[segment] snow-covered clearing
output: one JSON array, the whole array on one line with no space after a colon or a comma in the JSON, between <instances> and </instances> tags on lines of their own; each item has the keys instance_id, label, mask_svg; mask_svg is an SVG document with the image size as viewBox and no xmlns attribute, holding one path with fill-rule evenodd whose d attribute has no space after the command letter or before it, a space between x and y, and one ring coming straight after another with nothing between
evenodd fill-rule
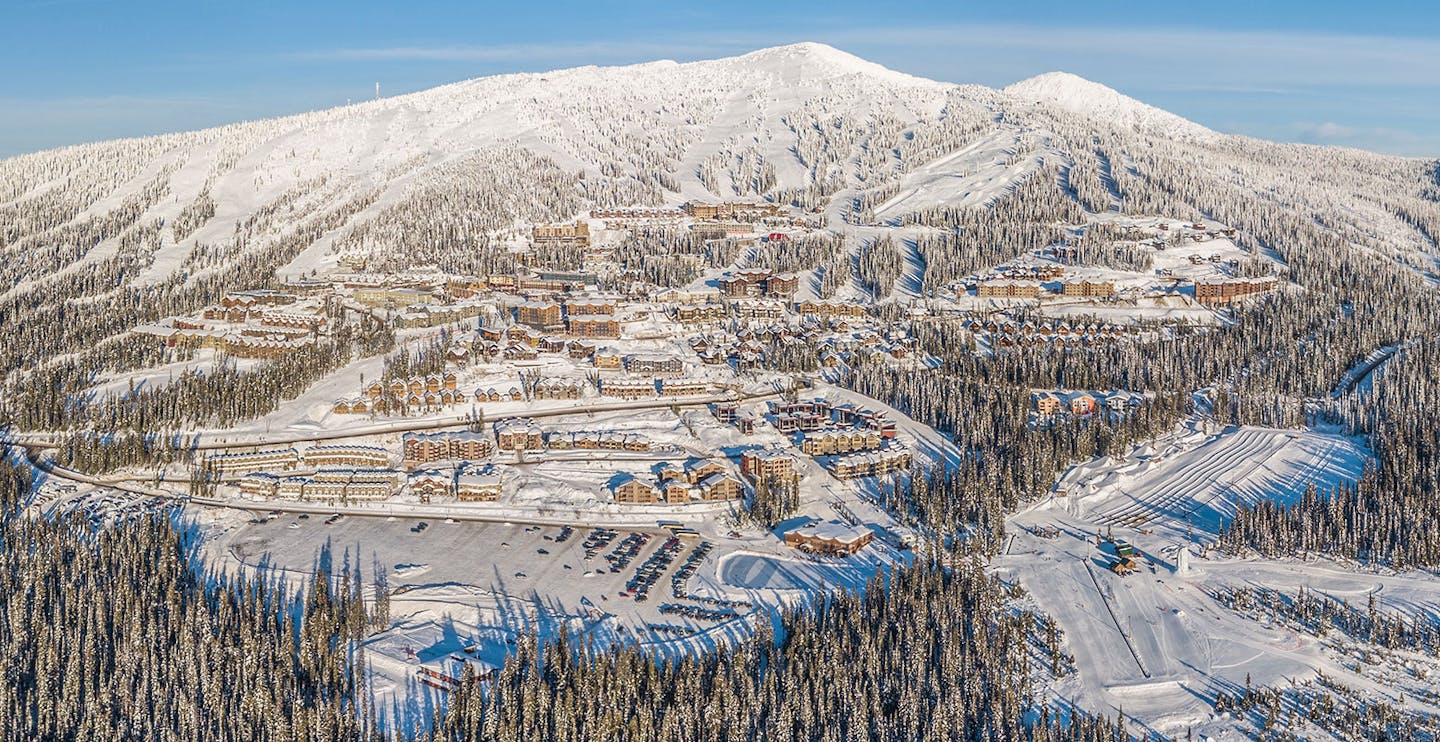
<instances>
[{"instance_id":1,"label":"snow-covered clearing","mask_svg":"<svg viewBox=\"0 0 1440 742\"><path fill-rule=\"evenodd\" d=\"M1265 499L1285 502L1299 496L1311 483L1322 491L1358 478L1363 469L1365 453L1354 440L1319 433L1246 427L1228 430L1207 439L1199 430L1141 447L1123 461L1095 461L1073 467L1057 484L1057 491L1066 491L1065 504L1071 513L1102 525L1164 528L1186 523L1206 533L1216 533L1239 507Z\"/></svg>"},{"instance_id":2,"label":"snow-covered clearing","mask_svg":"<svg viewBox=\"0 0 1440 742\"><path fill-rule=\"evenodd\" d=\"M1230 428L1210 436L1193 423L1154 443L1137 446L1122 460L1096 460L1072 467L1058 482L1056 496L1010 518L1013 540L992 566L1000 577L1023 584L1037 607L1057 619L1065 634L1065 650L1074 656L1078 671L1058 680L1042 680L1056 697L1100 713L1122 713L1138 727L1170 736L1183 736L1192 730L1237 739L1230 721L1213 713L1214 695L1244 687L1247 678L1256 686L1287 686L1325 673L1376 698L1398 699L1410 683L1391 665L1362 668L1339 641L1318 638L1234 612L1215 600L1216 591L1256 585L1293 594L1301 588L1361 604L1373 593L1384 609L1433 616L1440 579L1427 573L1379 573L1325 561L1200 556L1200 543L1209 542L1239 504L1265 499L1285 502L1299 497L1311 484L1323 490L1358 478L1367 453L1356 440L1305 430ZM1139 552L1139 571L1123 578L1108 570L1117 557L1114 545L1096 540L1110 535L1133 544ZM1182 570L1180 549L1190 551ZM1059 535L1043 537L1053 527Z\"/></svg>"}]
</instances>

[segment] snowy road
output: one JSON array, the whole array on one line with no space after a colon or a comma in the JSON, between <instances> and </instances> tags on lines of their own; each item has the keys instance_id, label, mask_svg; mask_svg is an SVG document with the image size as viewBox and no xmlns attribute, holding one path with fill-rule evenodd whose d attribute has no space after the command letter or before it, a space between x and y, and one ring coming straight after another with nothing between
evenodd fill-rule
<instances>
[{"instance_id":1,"label":"snowy road","mask_svg":"<svg viewBox=\"0 0 1440 742\"><path fill-rule=\"evenodd\" d=\"M354 426L341 429L284 434L235 434L224 431L206 431L198 434L194 450L213 450L349 439L396 433L463 427L469 420L466 415L448 415L443 417L422 418L370 426ZM609 412L696 407L726 401L759 401L780 397L780 392L761 392L672 398L628 402L529 407L514 411L507 410L502 414L486 414L484 407L478 410L481 419L512 417L540 418ZM61 434L30 432L9 432L0 441L0 445L20 446L30 449L43 449L55 446L65 436Z\"/></svg>"}]
</instances>

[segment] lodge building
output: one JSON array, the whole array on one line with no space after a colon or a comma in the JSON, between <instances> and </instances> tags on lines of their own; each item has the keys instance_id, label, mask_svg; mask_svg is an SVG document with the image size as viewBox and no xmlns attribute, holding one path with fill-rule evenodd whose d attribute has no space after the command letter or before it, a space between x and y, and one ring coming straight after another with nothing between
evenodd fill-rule
<instances>
[{"instance_id":1,"label":"lodge building","mask_svg":"<svg viewBox=\"0 0 1440 742\"><path fill-rule=\"evenodd\" d=\"M568 243L583 247L590 245L590 236L588 223L578 220L574 223L551 225L537 225L532 228L532 241L538 243Z\"/></svg>"},{"instance_id":2,"label":"lodge building","mask_svg":"<svg viewBox=\"0 0 1440 742\"><path fill-rule=\"evenodd\" d=\"M788 479L795 476L795 460L793 456L777 449L747 450L741 456L741 472L754 481L759 481L773 478Z\"/></svg>"},{"instance_id":3,"label":"lodge building","mask_svg":"<svg viewBox=\"0 0 1440 742\"><path fill-rule=\"evenodd\" d=\"M656 392L656 382L652 379L631 379L621 378L613 379L607 378L600 381L600 392L601 396L625 399L638 399L644 397L654 396Z\"/></svg>"},{"instance_id":4,"label":"lodge building","mask_svg":"<svg viewBox=\"0 0 1440 742\"><path fill-rule=\"evenodd\" d=\"M381 468L390 466L389 453L383 448L371 446L353 445L316 445L307 449L302 457L304 464L309 467L349 466L371 468Z\"/></svg>"},{"instance_id":5,"label":"lodge building","mask_svg":"<svg viewBox=\"0 0 1440 742\"><path fill-rule=\"evenodd\" d=\"M518 306L516 310L516 321L520 324L538 328L549 328L562 326L562 313L560 304L552 301L526 301Z\"/></svg>"},{"instance_id":6,"label":"lodge building","mask_svg":"<svg viewBox=\"0 0 1440 742\"><path fill-rule=\"evenodd\" d=\"M1067 281L1062 284L1062 295L1072 297L1101 297L1110 296L1115 293L1115 286L1113 281L1097 281L1081 280L1079 281Z\"/></svg>"},{"instance_id":7,"label":"lodge building","mask_svg":"<svg viewBox=\"0 0 1440 742\"><path fill-rule=\"evenodd\" d=\"M813 522L786 532L784 538L786 544L803 551L835 556L850 556L872 542L874 537L873 531L864 526L850 526L835 522L817 523Z\"/></svg>"},{"instance_id":8,"label":"lodge building","mask_svg":"<svg viewBox=\"0 0 1440 742\"><path fill-rule=\"evenodd\" d=\"M206 459L208 465L216 471L223 473L244 470L248 471L261 470L291 470L297 467L300 459L297 450L292 448L257 451L219 454L212 455Z\"/></svg>"},{"instance_id":9,"label":"lodge building","mask_svg":"<svg viewBox=\"0 0 1440 742\"><path fill-rule=\"evenodd\" d=\"M445 432L429 433L407 432L402 437L402 444L404 464L408 467L444 460L478 460L488 458L494 449L489 438L483 434L470 431L449 431Z\"/></svg>"},{"instance_id":10,"label":"lodge building","mask_svg":"<svg viewBox=\"0 0 1440 742\"><path fill-rule=\"evenodd\" d=\"M693 202L687 202L680 208L684 214L696 220L719 221L753 222L761 219L777 217L783 213L779 205L771 203L724 202L716 204L709 204Z\"/></svg>"},{"instance_id":11,"label":"lodge building","mask_svg":"<svg viewBox=\"0 0 1440 742\"><path fill-rule=\"evenodd\" d=\"M997 280L995 281L985 281L978 284L977 289L977 296L983 298L1037 298L1040 293L1040 285L1034 282L1007 280Z\"/></svg>"},{"instance_id":12,"label":"lodge building","mask_svg":"<svg viewBox=\"0 0 1440 742\"><path fill-rule=\"evenodd\" d=\"M596 314L568 316L565 320L567 331L572 336L583 338L618 338L620 334L620 324L612 315Z\"/></svg>"},{"instance_id":13,"label":"lodge building","mask_svg":"<svg viewBox=\"0 0 1440 742\"><path fill-rule=\"evenodd\" d=\"M1209 305L1218 304L1227 304L1235 300L1258 293L1270 291L1276 288L1278 281L1273 276L1264 278L1242 279L1212 282L1208 281L1196 281L1195 286L1195 296L1200 303Z\"/></svg>"},{"instance_id":14,"label":"lodge building","mask_svg":"<svg viewBox=\"0 0 1440 742\"><path fill-rule=\"evenodd\" d=\"M812 456L846 454L862 451L874 450L880 448L884 439L879 433L873 430L823 430L804 434L801 443L801 451Z\"/></svg>"},{"instance_id":15,"label":"lodge building","mask_svg":"<svg viewBox=\"0 0 1440 742\"><path fill-rule=\"evenodd\" d=\"M667 355L636 355L627 356L624 361L626 371L633 374L656 375L676 375L684 373L685 367L683 360L679 356Z\"/></svg>"},{"instance_id":16,"label":"lodge building","mask_svg":"<svg viewBox=\"0 0 1440 742\"><path fill-rule=\"evenodd\" d=\"M633 476L626 475L611 488L614 502L628 504L649 504L657 502L660 498L661 492L656 486Z\"/></svg>"},{"instance_id":17,"label":"lodge building","mask_svg":"<svg viewBox=\"0 0 1440 742\"><path fill-rule=\"evenodd\" d=\"M512 418L495 422L494 428L499 449L503 451L530 451L541 450L544 446L544 435L539 425L529 418Z\"/></svg>"},{"instance_id":18,"label":"lodge building","mask_svg":"<svg viewBox=\"0 0 1440 742\"><path fill-rule=\"evenodd\" d=\"M839 479L853 479L881 475L909 469L913 463L913 458L907 447L894 444L886 448L837 456L830 461L829 467L833 475Z\"/></svg>"},{"instance_id":19,"label":"lodge building","mask_svg":"<svg viewBox=\"0 0 1440 742\"><path fill-rule=\"evenodd\" d=\"M709 390L709 384L700 380L662 379L659 382L661 396L667 397L690 396L705 395Z\"/></svg>"},{"instance_id":20,"label":"lodge building","mask_svg":"<svg viewBox=\"0 0 1440 742\"><path fill-rule=\"evenodd\" d=\"M502 478L496 475L482 474L461 474L456 477L455 485L456 497L460 502L492 502L498 500L502 492Z\"/></svg>"}]
</instances>

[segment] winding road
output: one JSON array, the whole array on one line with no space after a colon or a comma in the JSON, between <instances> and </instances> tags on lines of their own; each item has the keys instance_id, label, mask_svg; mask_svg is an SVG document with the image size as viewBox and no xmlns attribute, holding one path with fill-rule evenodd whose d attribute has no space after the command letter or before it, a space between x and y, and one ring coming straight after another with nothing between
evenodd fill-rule
<instances>
[{"instance_id":1,"label":"winding road","mask_svg":"<svg viewBox=\"0 0 1440 742\"><path fill-rule=\"evenodd\" d=\"M166 489L138 484L135 477L122 475L94 476L60 466L41 453L55 445L56 434L11 434L0 440L0 446L20 448L33 467L53 477L78 484L105 487L137 495L178 500L192 504L261 513L278 509L296 513L353 515L359 517L430 519L551 526L576 526L653 527L657 517L683 518L675 513L652 511L620 514L588 511L562 515L545 512L556 508L517 508L511 504L489 513L474 506L442 506L386 502L357 505L331 505L288 500L260 502L236 499L199 497ZM378 434L461 427L466 420L462 419L422 420L334 431L262 437L254 442L198 440L193 450L212 450L302 443L370 436ZM779 391L760 392L558 407L525 411L514 416L537 418L607 412L704 406L714 402L762 400L781 396Z\"/></svg>"}]
</instances>

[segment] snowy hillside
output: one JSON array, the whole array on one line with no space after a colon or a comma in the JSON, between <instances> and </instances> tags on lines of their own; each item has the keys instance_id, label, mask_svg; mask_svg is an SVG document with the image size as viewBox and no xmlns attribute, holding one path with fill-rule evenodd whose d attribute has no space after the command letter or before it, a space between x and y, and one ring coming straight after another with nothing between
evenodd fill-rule
<instances>
[{"instance_id":1,"label":"snowy hillside","mask_svg":"<svg viewBox=\"0 0 1440 742\"><path fill-rule=\"evenodd\" d=\"M1122 128L1131 127L1156 133L1193 136L1214 135L1208 129L1175 115L1128 97L1106 86L1066 72L1049 72L1015 83L1005 88L1004 92L1022 102L1053 106L1100 121L1107 121Z\"/></svg>"},{"instance_id":2,"label":"snowy hillside","mask_svg":"<svg viewBox=\"0 0 1440 742\"><path fill-rule=\"evenodd\" d=\"M1 314L38 309L56 296L111 298L120 286L152 287L185 310L205 299L180 293L203 278L230 286L333 269L344 259L391 270L426 263L459 273L497 267L496 251L524 224L572 218L595 207L676 204L689 200L762 198L821 212L832 230L844 226L852 255L876 227L904 227L907 241L938 225L955 226L954 210L988 206L1034 177L1051 182L1031 189L1072 200L1062 214L1107 212L1217 219L1246 228L1242 215L1257 194L1296 221L1428 275L1436 273L1438 227L1426 216L1431 164L1340 149L1279 145L1220 135L1071 75L1046 74L1001 90L913 78L818 43L766 49L732 58L681 64L670 62L489 77L334 109L195 132L74 146L0 161L0 285ZM919 275L924 260L913 258L901 295L950 279L948 274ZM65 328L48 328L35 343L58 352L74 351L81 341L54 340ZM136 298L135 319L153 318L155 299ZM248 255L245 279L227 279ZM1202 202L1219 193L1226 204Z\"/></svg>"}]
</instances>

